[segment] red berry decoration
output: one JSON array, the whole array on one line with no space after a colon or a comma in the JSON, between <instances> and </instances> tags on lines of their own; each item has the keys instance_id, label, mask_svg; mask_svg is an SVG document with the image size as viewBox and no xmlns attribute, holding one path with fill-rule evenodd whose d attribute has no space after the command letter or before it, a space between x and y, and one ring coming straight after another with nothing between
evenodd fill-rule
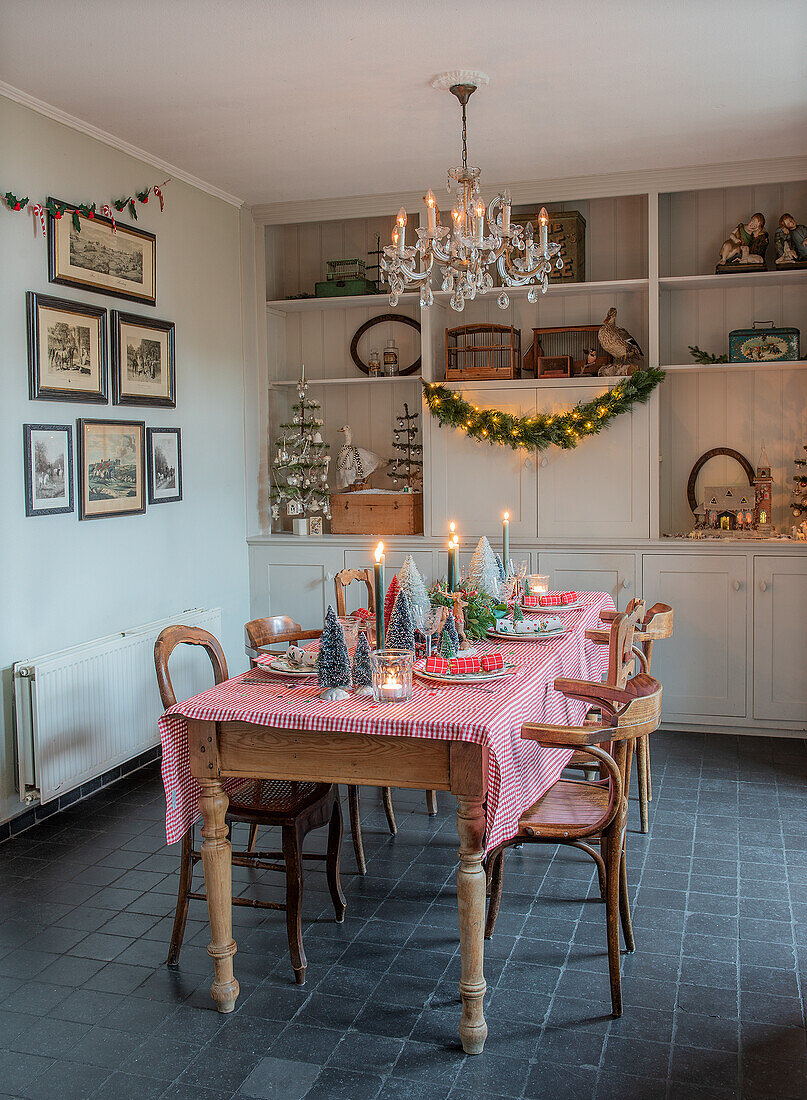
<instances>
[{"instance_id":1,"label":"red berry decoration","mask_svg":"<svg viewBox=\"0 0 807 1100\"><path fill-rule=\"evenodd\" d=\"M94 211L90 210L88 214L88 218L91 219L92 219L96 216L95 215Z\"/></svg>"},{"instance_id":2,"label":"red berry decoration","mask_svg":"<svg viewBox=\"0 0 807 1100\"><path fill-rule=\"evenodd\" d=\"M19 202L18 202L14 204L14 210L18 212L21 208L21 206Z\"/></svg>"},{"instance_id":3,"label":"red berry decoration","mask_svg":"<svg viewBox=\"0 0 807 1100\"><path fill-rule=\"evenodd\" d=\"M57 220L62 218L62 212L58 210L55 214L55 217Z\"/></svg>"},{"instance_id":4,"label":"red berry decoration","mask_svg":"<svg viewBox=\"0 0 807 1100\"><path fill-rule=\"evenodd\" d=\"M146 195L142 200L142 201L145 205L148 201L148 195Z\"/></svg>"}]
</instances>

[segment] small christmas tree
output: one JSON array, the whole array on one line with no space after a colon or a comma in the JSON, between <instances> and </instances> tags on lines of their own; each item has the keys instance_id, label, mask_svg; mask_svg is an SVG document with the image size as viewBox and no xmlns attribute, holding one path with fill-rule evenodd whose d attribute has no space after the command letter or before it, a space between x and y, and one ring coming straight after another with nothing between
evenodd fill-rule
<instances>
[{"instance_id":1,"label":"small christmas tree","mask_svg":"<svg viewBox=\"0 0 807 1100\"><path fill-rule=\"evenodd\" d=\"M513 619L514 623L522 621L524 618L523 612L517 600L514 605L513 615Z\"/></svg>"},{"instance_id":2,"label":"small christmas tree","mask_svg":"<svg viewBox=\"0 0 807 1100\"><path fill-rule=\"evenodd\" d=\"M400 585L397 576L394 575L386 594L384 604L384 622L389 624L395 602L400 589Z\"/></svg>"},{"instance_id":3,"label":"small christmas tree","mask_svg":"<svg viewBox=\"0 0 807 1100\"><path fill-rule=\"evenodd\" d=\"M407 594L411 606L414 612L420 609L424 615L430 610L430 600L425 583L411 555L409 555L405 560L397 576L400 589Z\"/></svg>"},{"instance_id":4,"label":"small christmas tree","mask_svg":"<svg viewBox=\"0 0 807 1100\"><path fill-rule=\"evenodd\" d=\"M505 567L501 555L497 553L495 556L501 582L507 581L507 580Z\"/></svg>"},{"instance_id":5,"label":"small christmas tree","mask_svg":"<svg viewBox=\"0 0 807 1100\"><path fill-rule=\"evenodd\" d=\"M501 588L500 575L498 565L488 539L483 536L477 545L469 567L468 578L468 583L484 592L496 601L499 597Z\"/></svg>"},{"instance_id":6,"label":"small christmas tree","mask_svg":"<svg viewBox=\"0 0 807 1100\"><path fill-rule=\"evenodd\" d=\"M320 510L325 517L330 517L330 497L327 483L329 462L328 444L323 441L320 430L324 420L314 415L321 405L308 399L308 384L305 380L304 365L297 389L298 401L292 405L292 421L279 424L283 437L276 440L276 452L272 464L274 487L270 493L272 520L279 520L281 507L285 502L287 516L302 518Z\"/></svg>"},{"instance_id":7,"label":"small christmas tree","mask_svg":"<svg viewBox=\"0 0 807 1100\"><path fill-rule=\"evenodd\" d=\"M372 694L372 674L370 648L366 632L360 631L354 653L352 668L352 679L356 694Z\"/></svg>"},{"instance_id":8,"label":"small christmas tree","mask_svg":"<svg viewBox=\"0 0 807 1100\"><path fill-rule=\"evenodd\" d=\"M415 651L414 624L409 598L403 590L399 590L387 627L386 638L386 648L397 648Z\"/></svg>"},{"instance_id":9,"label":"small christmas tree","mask_svg":"<svg viewBox=\"0 0 807 1100\"><path fill-rule=\"evenodd\" d=\"M459 650L460 641L453 613L448 616L441 632L439 642L439 650L442 656L445 656L444 649L446 636L448 639L451 647L453 651L451 656L456 656Z\"/></svg>"},{"instance_id":10,"label":"small christmas tree","mask_svg":"<svg viewBox=\"0 0 807 1100\"><path fill-rule=\"evenodd\" d=\"M394 430L393 448L402 453L390 460L391 467L388 474L396 488L400 480L405 481L404 492L419 491L422 487L423 467L422 455L423 447L415 442L418 430L417 423L420 413L409 414L408 404L404 402L404 414L397 417L397 426Z\"/></svg>"},{"instance_id":11,"label":"small christmas tree","mask_svg":"<svg viewBox=\"0 0 807 1100\"><path fill-rule=\"evenodd\" d=\"M458 640L456 645L452 640L451 634L449 630L444 628L441 634L439 651L441 656L447 660L450 660L457 656L458 650ZM448 621L453 623L453 615Z\"/></svg>"},{"instance_id":12,"label":"small christmas tree","mask_svg":"<svg viewBox=\"0 0 807 1100\"><path fill-rule=\"evenodd\" d=\"M792 515L797 519L801 518L807 511L807 458L795 458L794 462L798 471L793 477L794 486L792 498L790 504ZM803 448L807 452L807 444Z\"/></svg>"},{"instance_id":13,"label":"small christmas tree","mask_svg":"<svg viewBox=\"0 0 807 1100\"><path fill-rule=\"evenodd\" d=\"M332 606L328 606L317 661L317 669L319 686L325 689L319 698L327 700L343 699L347 697L346 688L350 686L351 680L350 656L343 629Z\"/></svg>"},{"instance_id":14,"label":"small christmas tree","mask_svg":"<svg viewBox=\"0 0 807 1100\"><path fill-rule=\"evenodd\" d=\"M528 578L525 577L523 587L523 597L525 601L528 597L532 596L532 593Z\"/></svg>"}]
</instances>

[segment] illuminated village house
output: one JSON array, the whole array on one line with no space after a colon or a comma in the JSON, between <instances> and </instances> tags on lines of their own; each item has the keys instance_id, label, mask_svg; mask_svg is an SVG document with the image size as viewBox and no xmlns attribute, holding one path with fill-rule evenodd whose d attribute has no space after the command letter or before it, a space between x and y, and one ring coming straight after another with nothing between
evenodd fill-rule
<instances>
[{"instance_id":1,"label":"illuminated village house","mask_svg":"<svg viewBox=\"0 0 807 1100\"><path fill-rule=\"evenodd\" d=\"M746 488L735 486L707 486L704 491L703 502L695 509L696 527L701 529L731 531L754 531L765 534L774 532L772 520L772 480L770 463L763 443L752 485Z\"/></svg>"}]
</instances>

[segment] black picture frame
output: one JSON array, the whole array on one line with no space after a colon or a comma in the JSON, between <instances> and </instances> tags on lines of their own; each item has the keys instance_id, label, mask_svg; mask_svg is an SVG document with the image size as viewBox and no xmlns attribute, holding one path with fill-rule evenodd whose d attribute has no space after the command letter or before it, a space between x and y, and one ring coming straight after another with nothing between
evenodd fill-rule
<instances>
[{"instance_id":1,"label":"black picture frame","mask_svg":"<svg viewBox=\"0 0 807 1100\"><path fill-rule=\"evenodd\" d=\"M45 424L23 424L23 453L25 484L26 517L73 513L75 507L74 496L72 425L68 424L49 425ZM67 479L67 503L57 507L37 507L35 501L34 466L32 450L32 444L36 444L34 433L63 433L65 437L64 460L62 468L62 477Z\"/></svg>"},{"instance_id":2,"label":"black picture frame","mask_svg":"<svg viewBox=\"0 0 807 1100\"><path fill-rule=\"evenodd\" d=\"M28 291L26 296L27 347L29 371L29 399L34 400L72 401L103 404L108 404L108 369L107 312L105 308ZM98 324L98 338L96 351L98 359L98 387L93 389L62 389L52 385L43 384L43 366L41 356L42 338L40 316L42 310L50 310L88 319Z\"/></svg>"},{"instance_id":3,"label":"black picture frame","mask_svg":"<svg viewBox=\"0 0 807 1100\"><path fill-rule=\"evenodd\" d=\"M48 252L48 278L51 283L79 288L147 305L156 305L156 235L131 224L96 213L91 219L80 214L74 205L50 198L47 202L58 202L64 209L64 215L58 219L48 211L47 220ZM114 244L124 242L117 250L121 254L138 244L142 245L141 269L143 290L138 293L136 280L131 280L132 286L127 286L128 278L99 270L95 270L95 278L91 276L92 268L69 261L73 212L81 219L82 231L102 239L99 243L103 246L103 229L108 230L107 248L114 251ZM63 237L66 233L66 249Z\"/></svg>"},{"instance_id":4,"label":"black picture frame","mask_svg":"<svg viewBox=\"0 0 807 1100\"><path fill-rule=\"evenodd\" d=\"M164 503L178 502L183 499L182 472L181 429L172 427L147 427L148 499L149 505ZM155 437L161 435L171 435L176 437L176 448L177 464L175 469L176 487L176 493L167 495L156 495L164 492L156 484L155 456L154 445Z\"/></svg>"},{"instance_id":5,"label":"black picture frame","mask_svg":"<svg viewBox=\"0 0 807 1100\"><path fill-rule=\"evenodd\" d=\"M114 405L148 407L176 407L175 326L175 322L112 310L110 315L112 378L112 401ZM126 356L121 347L122 327L127 325L165 334L167 355L167 383L165 396L127 392L126 381L123 376Z\"/></svg>"},{"instance_id":6,"label":"black picture frame","mask_svg":"<svg viewBox=\"0 0 807 1100\"><path fill-rule=\"evenodd\" d=\"M76 422L78 466L78 506L79 520L86 520L143 514L146 510L146 453L145 422L139 421L80 418ZM89 429L98 427L116 427L133 430L137 433L139 442L139 455L135 456L135 467L137 472L140 491L137 495L136 506L127 508L98 510L94 511L88 508L87 461L87 448L86 435Z\"/></svg>"}]
</instances>

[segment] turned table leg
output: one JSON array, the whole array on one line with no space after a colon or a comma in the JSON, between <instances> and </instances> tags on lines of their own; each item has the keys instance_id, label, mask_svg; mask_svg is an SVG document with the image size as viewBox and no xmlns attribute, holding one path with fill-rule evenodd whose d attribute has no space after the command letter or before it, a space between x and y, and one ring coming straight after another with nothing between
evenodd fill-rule
<instances>
[{"instance_id":1,"label":"turned table leg","mask_svg":"<svg viewBox=\"0 0 807 1100\"><path fill-rule=\"evenodd\" d=\"M199 805L203 819L201 853L211 935L211 941L207 949L214 962L214 980L209 990L219 1012L228 1013L233 1011L239 992L239 985L234 976L233 959L237 946L232 936L232 879L231 849L225 817L229 801L219 779L200 779L201 791Z\"/></svg>"},{"instance_id":2,"label":"turned table leg","mask_svg":"<svg viewBox=\"0 0 807 1100\"><path fill-rule=\"evenodd\" d=\"M457 823L460 845L459 851L460 863L457 882L461 960L460 992L462 1001L462 1017L458 1028L464 1051L468 1054L482 1054L488 1030L483 1011L483 1000L486 988L483 970L486 887L486 877L482 866L485 823L483 798L458 795Z\"/></svg>"}]
</instances>

